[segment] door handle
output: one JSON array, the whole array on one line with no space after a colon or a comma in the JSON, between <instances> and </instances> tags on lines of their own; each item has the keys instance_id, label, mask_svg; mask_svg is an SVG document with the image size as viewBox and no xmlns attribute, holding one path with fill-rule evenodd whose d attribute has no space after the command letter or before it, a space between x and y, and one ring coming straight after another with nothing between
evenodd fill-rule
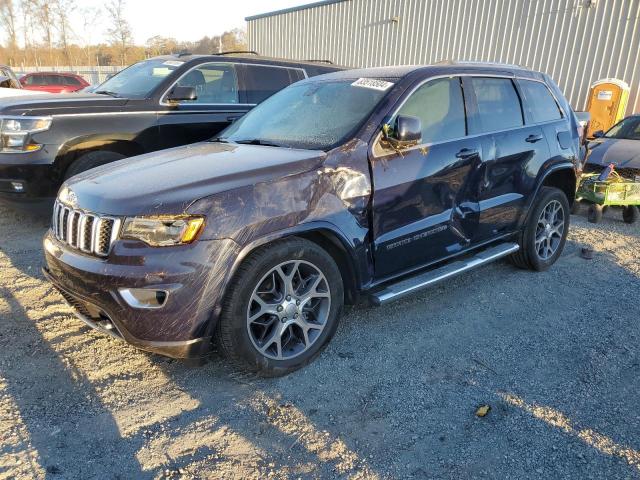
<instances>
[{"instance_id":1,"label":"door handle","mask_svg":"<svg viewBox=\"0 0 640 480\"><path fill-rule=\"evenodd\" d=\"M477 149L462 148L455 156L460 159L466 159L479 154Z\"/></svg>"},{"instance_id":2,"label":"door handle","mask_svg":"<svg viewBox=\"0 0 640 480\"><path fill-rule=\"evenodd\" d=\"M541 140L542 140L543 136L538 134L538 135L531 134L524 140L527 142L531 143L535 143Z\"/></svg>"}]
</instances>

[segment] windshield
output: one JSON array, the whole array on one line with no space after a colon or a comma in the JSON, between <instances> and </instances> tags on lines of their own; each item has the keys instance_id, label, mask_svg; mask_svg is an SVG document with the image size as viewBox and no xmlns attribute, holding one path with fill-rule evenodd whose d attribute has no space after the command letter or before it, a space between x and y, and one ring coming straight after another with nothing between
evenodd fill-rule
<instances>
[{"instance_id":1,"label":"windshield","mask_svg":"<svg viewBox=\"0 0 640 480\"><path fill-rule=\"evenodd\" d=\"M605 134L605 138L621 139L640 140L640 115L635 117L629 117L623 120L614 126Z\"/></svg>"},{"instance_id":2,"label":"windshield","mask_svg":"<svg viewBox=\"0 0 640 480\"><path fill-rule=\"evenodd\" d=\"M139 62L118 73L93 90L97 93L102 93L114 96L128 98L142 98L146 97L169 75L175 70L181 66L184 62L180 61L156 59Z\"/></svg>"},{"instance_id":3,"label":"windshield","mask_svg":"<svg viewBox=\"0 0 640 480\"><path fill-rule=\"evenodd\" d=\"M372 88L353 84L353 80L347 81L328 81L306 82L288 87L268 99L256 107L240 120L232 125L221 135L220 140L242 143L254 143L308 149L328 150L346 140L370 114L386 93L386 89ZM386 85L391 86L389 82L379 82Z\"/></svg>"}]
</instances>

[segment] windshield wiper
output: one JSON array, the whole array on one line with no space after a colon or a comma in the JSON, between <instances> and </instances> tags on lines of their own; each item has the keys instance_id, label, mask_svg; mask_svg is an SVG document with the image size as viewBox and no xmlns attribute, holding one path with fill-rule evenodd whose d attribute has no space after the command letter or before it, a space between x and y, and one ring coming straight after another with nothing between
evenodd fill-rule
<instances>
[{"instance_id":1,"label":"windshield wiper","mask_svg":"<svg viewBox=\"0 0 640 480\"><path fill-rule=\"evenodd\" d=\"M263 146L280 147L284 147L288 148L289 147L285 144L279 144L271 141L259 139L247 139L243 140L237 140L233 142L236 143L241 144L258 145Z\"/></svg>"},{"instance_id":2,"label":"windshield wiper","mask_svg":"<svg viewBox=\"0 0 640 480\"><path fill-rule=\"evenodd\" d=\"M105 90L100 90L93 92L97 94L102 94L110 96L116 98L120 98L120 96L116 93L111 91Z\"/></svg>"},{"instance_id":3,"label":"windshield wiper","mask_svg":"<svg viewBox=\"0 0 640 480\"><path fill-rule=\"evenodd\" d=\"M229 141L224 138L220 137L215 137L208 140L209 142L222 143L230 143Z\"/></svg>"}]
</instances>

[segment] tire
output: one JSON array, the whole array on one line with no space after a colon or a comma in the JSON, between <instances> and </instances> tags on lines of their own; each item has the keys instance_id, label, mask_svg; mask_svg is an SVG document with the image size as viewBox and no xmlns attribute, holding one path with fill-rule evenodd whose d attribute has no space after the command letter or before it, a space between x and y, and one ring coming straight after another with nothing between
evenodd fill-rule
<instances>
[{"instance_id":1,"label":"tire","mask_svg":"<svg viewBox=\"0 0 640 480\"><path fill-rule=\"evenodd\" d=\"M336 331L344 302L344 290L341 274L333 258L323 249L313 242L301 238L291 237L259 248L243 261L224 296L221 315L217 327L216 340L219 351L237 368L254 372L262 376L270 377L286 375L310 363L321 353ZM307 287L321 297L306 302L304 292ZM291 274L293 290L286 290L284 278ZM313 326L304 332L301 325ZM315 310L303 310L315 304ZM298 269L299 278L295 274L294 267ZM296 278L308 280L306 284ZM291 301L286 295L292 292ZM257 296L262 302L254 301ZM300 306L296 307L297 299Z\"/></svg>"},{"instance_id":2,"label":"tire","mask_svg":"<svg viewBox=\"0 0 640 480\"><path fill-rule=\"evenodd\" d=\"M632 224L636 223L640 218L640 212L637 206L627 206L623 208L623 219L625 223Z\"/></svg>"},{"instance_id":3,"label":"tire","mask_svg":"<svg viewBox=\"0 0 640 480\"><path fill-rule=\"evenodd\" d=\"M571 215L575 215L579 214L581 209L581 205L580 201L576 200L575 200L572 205L570 211Z\"/></svg>"},{"instance_id":4,"label":"tire","mask_svg":"<svg viewBox=\"0 0 640 480\"><path fill-rule=\"evenodd\" d=\"M555 263L562 253L565 245L570 223L570 209L567 197L563 191L553 187L542 187L532 207L524 229L518 238L519 250L509 257L513 264L520 268L538 271L545 271ZM555 219L552 226L547 227L542 222L546 219L541 215L548 208L546 215L550 215L553 210L557 208Z\"/></svg>"},{"instance_id":5,"label":"tire","mask_svg":"<svg viewBox=\"0 0 640 480\"><path fill-rule=\"evenodd\" d=\"M93 151L84 154L74 161L66 171L64 179L67 180L73 176L99 166L126 158L124 155L115 152L107 151Z\"/></svg>"},{"instance_id":6,"label":"tire","mask_svg":"<svg viewBox=\"0 0 640 480\"><path fill-rule=\"evenodd\" d=\"M604 211L603 206L596 204L591 204L589 207L587 217L588 221L595 224L601 222L603 217Z\"/></svg>"}]
</instances>

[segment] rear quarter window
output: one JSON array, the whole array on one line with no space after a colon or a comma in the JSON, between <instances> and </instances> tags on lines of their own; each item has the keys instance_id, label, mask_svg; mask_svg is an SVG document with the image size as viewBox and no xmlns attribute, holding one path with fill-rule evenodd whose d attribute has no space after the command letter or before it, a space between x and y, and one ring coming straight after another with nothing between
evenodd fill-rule
<instances>
[{"instance_id":1,"label":"rear quarter window","mask_svg":"<svg viewBox=\"0 0 640 480\"><path fill-rule=\"evenodd\" d=\"M301 70L276 66L246 65L244 71L244 89L246 93L247 103L252 104L256 104L260 103L275 93L292 84L304 78L304 74Z\"/></svg>"},{"instance_id":2,"label":"rear quarter window","mask_svg":"<svg viewBox=\"0 0 640 480\"><path fill-rule=\"evenodd\" d=\"M519 127L524 125L521 103L512 80L507 78L476 77L472 77L471 82L477 99L478 113L482 132L487 132L504 130Z\"/></svg>"},{"instance_id":3,"label":"rear quarter window","mask_svg":"<svg viewBox=\"0 0 640 480\"><path fill-rule=\"evenodd\" d=\"M520 87L524 96L524 106L529 116L534 123L547 122L557 120L562 118L562 114L553 96L546 85L540 82L527 80L519 80Z\"/></svg>"}]
</instances>

